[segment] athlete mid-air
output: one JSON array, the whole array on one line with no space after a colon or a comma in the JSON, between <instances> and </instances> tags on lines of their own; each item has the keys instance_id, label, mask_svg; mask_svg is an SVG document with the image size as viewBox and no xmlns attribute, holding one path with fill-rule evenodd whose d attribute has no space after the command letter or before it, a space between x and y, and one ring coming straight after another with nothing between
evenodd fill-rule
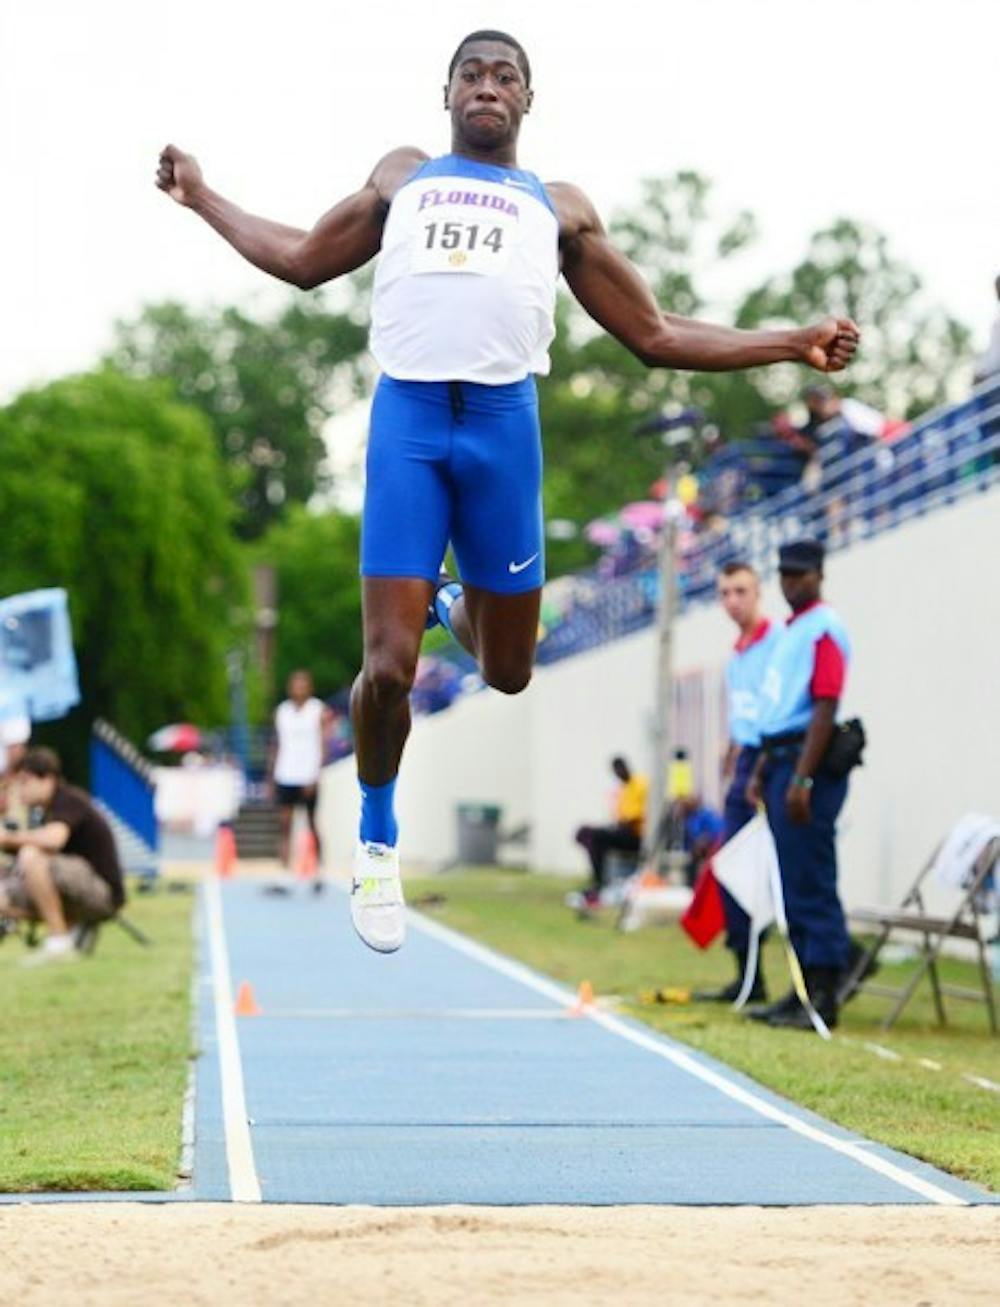
<instances>
[{"instance_id":1,"label":"athlete mid-air","mask_svg":"<svg viewBox=\"0 0 1000 1307\"><path fill-rule=\"evenodd\" d=\"M195 158L170 145L161 153L156 184L175 201L194 210L253 265L302 289L317 287L378 257L371 308L371 350L382 371L372 406L362 538L364 662L353 689L352 710L362 807L352 898L352 919L363 941L378 951L392 952L404 942L404 917L392 796L410 726L409 695L429 610L477 659L484 681L508 695L523 690L531 677L544 572L540 437L534 374L547 374L559 273L591 317L648 366L719 371L797 360L825 373L844 369L857 347L858 329L850 320L830 317L806 328L745 331L702 323L663 312L633 265L610 242L593 205L577 187L563 182L544 185L517 165L518 132L533 99L529 61L518 41L498 31L478 31L463 39L451 60L443 101L451 120L451 153L435 158L407 145L379 160L366 183L305 231L248 214L207 187ZM449 541L457 559L462 585L438 576Z\"/></svg>"}]
</instances>

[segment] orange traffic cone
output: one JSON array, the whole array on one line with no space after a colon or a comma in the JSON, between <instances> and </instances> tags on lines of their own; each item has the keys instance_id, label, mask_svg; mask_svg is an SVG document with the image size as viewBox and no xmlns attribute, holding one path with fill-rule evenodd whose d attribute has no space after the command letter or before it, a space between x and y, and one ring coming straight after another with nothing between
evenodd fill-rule
<instances>
[{"instance_id":1,"label":"orange traffic cone","mask_svg":"<svg viewBox=\"0 0 1000 1307\"><path fill-rule=\"evenodd\" d=\"M300 880L310 880L315 879L318 873L318 855L316 837L311 829L306 829L300 833L297 843L296 871Z\"/></svg>"},{"instance_id":2,"label":"orange traffic cone","mask_svg":"<svg viewBox=\"0 0 1000 1307\"><path fill-rule=\"evenodd\" d=\"M595 997L593 986L589 980L585 980L579 986L575 1003L569 1008L569 1016L583 1016L586 1010L594 1005Z\"/></svg>"},{"instance_id":3,"label":"orange traffic cone","mask_svg":"<svg viewBox=\"0 0 1000 1307\"><path fill-rule=\"evenodd\" d=\"M262 1014L249 981L242 981L239 987L234 1009L235 1015L245 1017L258 1016Z\"/></svg>"},{"instance_id":4,"label":"orange traffic cone","mask_svg":"<svg viewBox=\"0 0 1000 1307\"><path fill-rule=\"evenodd\" d=\"M222 823L217 832L215 850L215 871L222 878L229 878L233 876L236 867L237 851L233 827Z\"/></svg>"}]
</instances>

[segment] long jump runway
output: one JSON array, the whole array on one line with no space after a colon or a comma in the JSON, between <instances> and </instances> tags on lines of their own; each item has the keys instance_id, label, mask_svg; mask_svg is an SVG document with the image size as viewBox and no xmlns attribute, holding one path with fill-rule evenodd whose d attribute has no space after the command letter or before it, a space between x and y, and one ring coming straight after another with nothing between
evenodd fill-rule
<instances>
[{"instance_id":1,"label":"long jump runway","mask_svg":"<svg viewBox=\"0 0 1000 1307\"><path fill-rule=\"evenodd\" d=\"M962 1205L992 1200L981 1191L821 1120L724 1067L630 1021L591 1008L588 1016L569 1015L574 996L557 984L413 912L405 949L387 958L370 953L352 934L346 897L339 891L276 900L262 895L259 883L211 881L204 887L193 1195L196 1199L370 1205L677 1204L697 1205L924 1204ZM234 1016L234 998L244 981L251 985L259 1015Z\"/></svg>"}]
</instances>

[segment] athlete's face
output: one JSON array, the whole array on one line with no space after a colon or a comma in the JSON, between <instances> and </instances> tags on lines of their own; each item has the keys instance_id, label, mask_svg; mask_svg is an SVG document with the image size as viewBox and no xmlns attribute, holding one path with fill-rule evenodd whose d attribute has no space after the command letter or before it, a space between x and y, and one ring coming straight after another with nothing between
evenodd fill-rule
<instances>
[{"instance_id":1,"label":"athlete's face","mask_svg":"<svg viewBox=\"0 0 1000 1307\"><path fill-rule=\"evenodd\" d=\"M313 692L313 685L311 677L306 673L298 672L292 674L287 683L287 689L288 697L295 703L303 703L310 698Z\"/></svg>"},{"instance_id":2,"label":"athlete's face","mask_svg":"<svg viewBox=\"0 0 1000 1307\"><path fill-rule=\"evenodd\" d=\"M718 592L721 603L727 615L742 630L752 623L757 617L760 595L756 575L748 570L743 569L720 577L718 583Z\"/></svg>"},{"instance_id":3,"label":"athlete's face","mask_svg":"<svg viewBox=\"0 0 1000 1307\"><path fill-rule=\"evenodd\" d=\"M822 585L822 575L817 569L804 572L794 572L780 571L781 587L786 600L794 612L798 611L819 599Z\"/></svg>"},{"instance_id":4,"label":"athlete's face","mask_svg":"<svg viewBox=\"0 0 1000 1307\"><path fill-rule=\"evenodd\" d=\"M527 86L515 49L502 42L476 41L465 45L445 93L445 108L450 111L455 137L478 149L494 149L516 140L522 117L531 107L532 93Z\"/></svg>"}]
</instances>

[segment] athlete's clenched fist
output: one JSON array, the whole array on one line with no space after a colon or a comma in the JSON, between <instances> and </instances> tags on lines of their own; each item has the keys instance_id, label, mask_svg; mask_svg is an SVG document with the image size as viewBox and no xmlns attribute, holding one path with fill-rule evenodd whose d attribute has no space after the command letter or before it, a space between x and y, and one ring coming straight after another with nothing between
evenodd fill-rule
<instances>
[{"instance_id":1,"label":"athlete's clenched fist","mask_svg":"<svg viewBox=\"0 0 1000 1307\"><path fill-rule=\"evenodd\" d=\"M156 185L178 203L187 206L192 205L196 191L203 183L202 170L193 156L185 153L173 145L167 145L161 153L156 178Z\"/></svg>"},{"instance_id":2,"label":"athlete's clenched fist","mask_svg":"<svg viewBox=\"0 0 1000 1307\"><path fill-rule=\"evenodd\" d=\"M803 361L820 372L834 372L842 370L849 364L858 346L860 335L858 327L852 320L831 316L801 331L803 346Z\"/></svg>"}]
</instances>

